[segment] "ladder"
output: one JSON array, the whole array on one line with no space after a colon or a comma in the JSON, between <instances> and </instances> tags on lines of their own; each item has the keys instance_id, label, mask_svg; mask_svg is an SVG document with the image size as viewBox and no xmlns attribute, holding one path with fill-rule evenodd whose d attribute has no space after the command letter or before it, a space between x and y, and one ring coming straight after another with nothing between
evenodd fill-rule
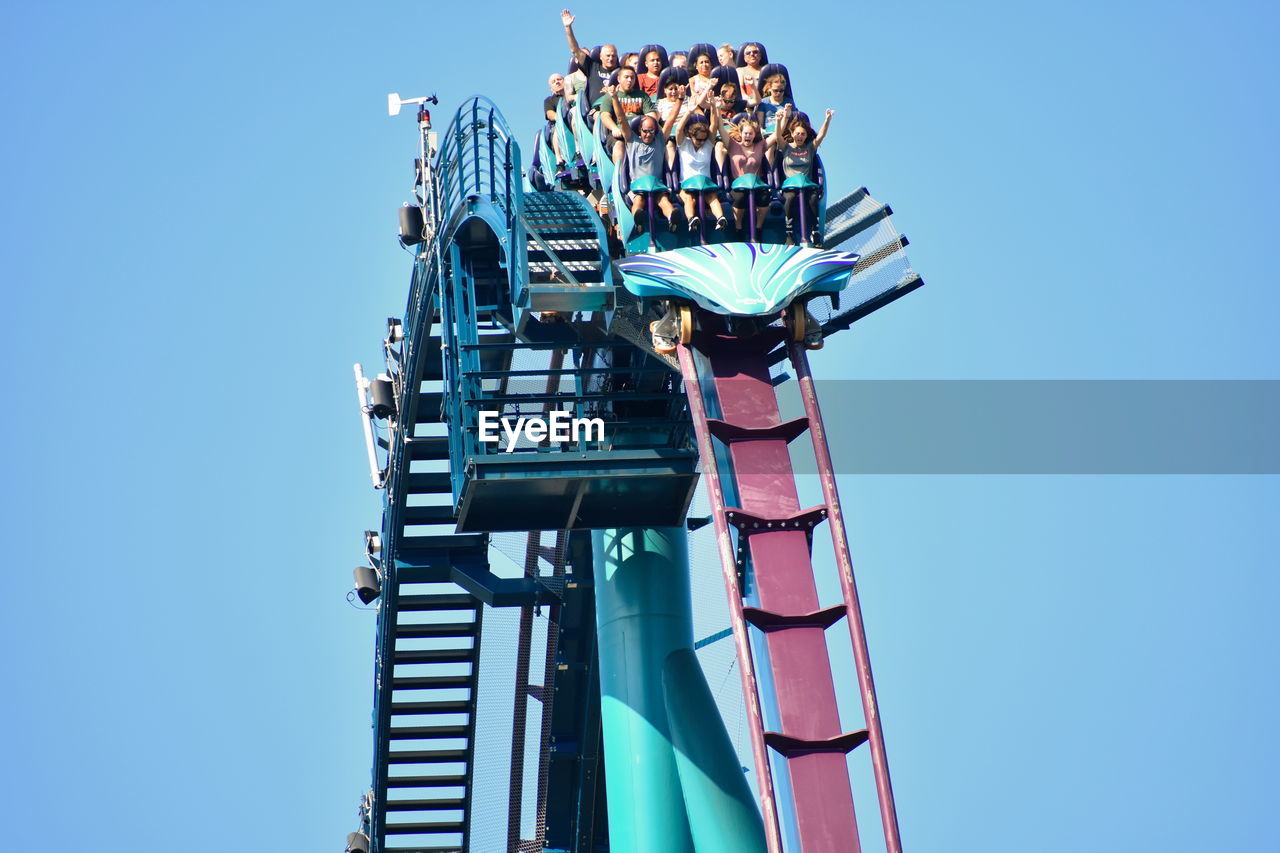
<instances>
[{"instance_id":1,"label":"ladder","mask_svg":"<svg viewBox=\"0 0 1280 853\"><path fill-rule=\"evenodd\" d=\"M777 766L788 780L801 851L859 851L860 847L846 755L865 742L870 750L887 852L900 853L901 845L864 629L828 446L805 352L798 342L788 345L806 411L804 418L783 422L766 357L782 330L774 328L745 341L717 331L717 317L702 313L703 328L677 350L709 494L743 687L769 853L782 852ZM866 728L842 732L824 630L844 618L852 641ZM841 605L820 609L811 559L811 541L815 528L825 520L832 536L843 596ZM801 510L787 445L807 431L813 442L825 504ZM771 683L780 731L766 731L763 718L760 681ZM751 565L760 606L745 606L739 570ZM763 637L754 654L747 625L757 628ZM763 678L758 676L756 657L762 657ZM779 765L770 765L771 752L780 758Z\"/></svg>"},{"instance_id":2,"label":"ladder","mask_svg":"<svg viewBox=\"0 0 1280 853\"><path fill-rule=\"evenodd\" d=\"M374 794L371 821L377 851L433 853L462 853L466 850L475 734L479 644L483 604L468 592L415 593L410 585L447 581L453 565L466 560L484 560L486 549L485 537L474 535L404 537L394 557L395 565L382 592L376 669Z\"/></svg>"}]
</instances>

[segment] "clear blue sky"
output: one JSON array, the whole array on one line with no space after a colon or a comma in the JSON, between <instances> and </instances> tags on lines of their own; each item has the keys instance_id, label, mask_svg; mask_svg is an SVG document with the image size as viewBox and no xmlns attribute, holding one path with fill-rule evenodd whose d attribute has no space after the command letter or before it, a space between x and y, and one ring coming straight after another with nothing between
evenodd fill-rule
<instances>
[{"instance_id":1,"label":"clear blue sky","mask_svg":"<svg viewBox=\"0 0 1280 853\"><path fill-rule=\"evenodd\" d=\"M395 208L408 197L414 121L385 116L385 93L440 94L444 106L484 92L532 137L547 74L568 58L556 7L490 4L220 4L200 7L58 3L13 6L0 33L4 182L0 237L6 303L3 539L10 555L3 637L3 782L9 846L45 852L338 850L369 777L373 619L344 602L366 527L377 527L380 507L365 472L349 365L376 362L385 317L402 313L410 264L395 242ZM821 376L866 378L1280 378L1277 356L1278 15L1268 3L892 4L721 4L670 12L648 27L632 5L574 7L583 43L763 41L791 70L801 107L838 111L824 153L834 188L865 186L892 205L927 287L836 338L814 363ZM1274 614L1280 485L1275 477L844 477L843 481L905 841L910 853L1280 850L1274 814L1280 635Z\"/></svg>"}]
</instances>

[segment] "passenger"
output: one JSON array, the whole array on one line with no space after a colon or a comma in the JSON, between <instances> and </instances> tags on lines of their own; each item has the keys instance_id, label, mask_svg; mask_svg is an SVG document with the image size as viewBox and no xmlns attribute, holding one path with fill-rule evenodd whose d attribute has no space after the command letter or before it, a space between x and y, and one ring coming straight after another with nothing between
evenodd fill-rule
<instances>
[{"instance_id":1,"label":"passenger","mask_svg":"<svg viewBox=\"0 0 1280 853\"><path fill-rule=\"evenodd\" d=\"M812 180L817 150L826 135L835 110L827 109L820 129L815 136L807 118L788 104L779 112L777 129L774 136L778 156L781 160L784 179L801 176ZM822 248L822 236L818 229L818 192L811 190L804 195L811 230L807 241L816 248ZM801 193L798 189L783 188L786 225L786 245L794 245L796 241L795 230L796 196Z\"/></svg>"},{"instance_id":2,"label":"passenger","mask_svg":"<svg viewBox=\"0 0 1280 853\"><path fill-rule=\"evenodd\" d=\"M623 56L621 64L624 67L629 67L638 74L640 69L640 58L638 53L630 52Z\"/></svg>"},{"instance_id":3,"label":"passenger","mask_svg":"<svg viewBox=\"0 0 1280 853\"><path fill-rule=\"evenodd\" d=\"M725 81L719 84L716 89L715 105L718 121L730 121L739 114L744 112L746 105L744 101L738 97L738 88L736 82Z\"/></svg>"},{"instance_id":4,"label":"passenger","mask_svg":"<svg viewBox=\"0 0 1280 853\"><path fill-rule=\"evenodd\" d=\"M661 74L660 83L664 96L657 104L657 110L660 120L665 124L672 114L677 114L677 120L688 111L689 107L685 100L688 89L686 84L687 78L680 69L668 69Z\"/></svg>"},{"instance_id":5,"label":"passenger","mask_svg":"<svg viewBox=\"0 0 1280 853\"><path fill-rule=\"evenodd\" d=\"M714 50L710 44L699 44L690 49L688 56L691 70L689 95L695 105L700 103L707 91L714 88L715 82L712 76L712 71L715 66Z\"/></svg>"},{"instance_id":6,"label":"passenger","mask_svg":"<svg viewBox=\"0 0 1280 853\"><path fill-rule=\"evenodd\" d=\"M636 82L636 72L628 67L623 67L617 73L617 83L593 105L613 139L621 141L622 135L619 126L642 114L651 114L656 117L657 111L652 99L640 89ZM614 113L615 104L621 106L623 113Z\"/></svg>"},{"instance_id":7,"label":"passenger","mask_svg":"<svg viewBox=\"0 0 1280 853\"><path fill-rule=\"evenodd\" d=\"M745 119L736 124L727 121L721 122L721 136L727 157L729 173L734 181L745 176L759 176L765 162L766 155L776 142L774 137L764 138L758 123L750 119ZM743 230L749 193L754 195L757 234L762 231L769 205L769 189L764 181L760 180L756 189L732 189L730 193L735 223L739 233Z\"/></svg>"},{"instance_id":8,"label":"passenger","mask_svg":"<svg viewBox=\"0 0 1280 853\"><path fill-rule=\"evenodd\" d=\"M726 43L719 46L717 50L717 55L720 67L735 68L736 64L735 51L729 44Z\"/></svg>"},{"instance_id":9,"label":"passenger","mask_svg":"<svg viewBox=\"0 0 1280 853\"><path fill-rule=\"evenodd\" d=\"M691 108L686 100L688 76L683 69L667 68L660 76L660 84L665 96L657 104L658 117L664 126L673 119L677 122L684 118ZM674 140L668 131L665 140L668 166L673 165L677 156Z\"/></svg>"},{"instance_id":10,"label":"passenger","mask_svg":"<svg viewBox=\"0 0 1280 853\"><path fill-rule=\"evenodd\" d=\"M681 51L670 54L669 68L679 68L683 69L687 67L688 58L687 53Z\"/></svg>"},{"instance_id":11,"label":"passenger","mask_svg":"<svg viewBox=\"0 0 1280 853\"><path fill-rule=\"evenodd\" d=\"M766 134L772 133L775 129L776 123L780 111L785 106L791 105L786 99L788 83L784 74L774 74L765 81L767 96L756 105L756 111Z\"/></svg>"},{"instance_id":12,"label":"passenger","mask_svg":"<svg viewBox=\"0 0 1280 853\"><path fill-rule=\"evenodd\" d=\"M609 78L619 67L616 45L606 44L599 49L598 59L579 45L573 30L573 24L576 18L568 9L561 11L561 18L572 54L578 65L587 78L585 90L588 103L593 105L598 101Z\"/></svg>"},{"instance_id":13,"label":"passenger","mask_svg":"<svg viewBox=\"0 0 1280 853\"><path fill-rule=\"evenodd\" d=\"M638 76L638 82L642 90L656 100L661 96L659 85L660 75L665 66L665 57L658 47L654 46L645 50L642 57L643 69Z\"/></svg>"},{"instance_id":14,"label":"passenger","mask_svg":"<svg viewBox=\"0 0 1280 853\"><path fill-rule=\"evenodd\" d=\"M681 164L682 179L680 194L690 232L697 233L699 229L700 219L696 212L696 204L700 196L717 218L715 230L724 230L727 226L717 188L711 180L711 159L715 149L710 137L710 130L706 114L690 110L676 124L675 141ZM693 109L712 112L713 100L708 89L701 101L693 102Z\"/></svg>"},{"instance_id":15,"label":"passenger","mask_svg":"<svg viewBox=\"0 0 1280 853\"><path fill-rule=\"evenodd\" d=\"M566 164L560 150L558 137L555 131L557 118L565 102L565 79L563 75L553 73L549 78L548 83L551 93L544 101L543 109L546 122L543 135L551 140L551 146L556 156L558 173L564 171Z\"/></svg>"},{"instance_id":16,"label":"passenger","mask_svg":"<svg viewBox=\"0 0 1280 853\"><path fill-rule=\"evenodd\" d=\"M580 70L575 59L571 59L565 79L565 99L570 104L574 104L580 92L584 91L587 79L585 74Z\"/></svg>"},{"instance_id":17,"label":"passenger","mask_svg":"<svg viewBox=\"0 0 1280 853\"><path fill-rule=\"evenodd\" d=\"M620 126L623 135L624 155L627 159L633 187L641 178L651 178L654 188L649 192L656 196L655 202L667 220L669 229L674 231L676 226L672 218L675 209L662 182L663 164L663 146L660 139L670 131L675 112L666 126L660 130L656 119L648 115L641 117L637 133L633 133L630 122L622 122ZM646 225L639 216L645 207L645 196L639 192L633 192L631 211L636 223L632 236L643 233ZM615 107L615 112L621 112L620 105Z\"/></svg>"},{"instance_id":18,"label":"passenger","mask_svg":"<svg viewBox=\"0 0 1280 853\"><path fill-rule=\"evenodd\" d=\"M750 103L754 104L760 100L761 96L758 86L758 79L760 71L767 62L767 57L763 45L757 42L751 42L742 44L737 57L736 68L743 97Z\"/></svg>"}]
</instances>

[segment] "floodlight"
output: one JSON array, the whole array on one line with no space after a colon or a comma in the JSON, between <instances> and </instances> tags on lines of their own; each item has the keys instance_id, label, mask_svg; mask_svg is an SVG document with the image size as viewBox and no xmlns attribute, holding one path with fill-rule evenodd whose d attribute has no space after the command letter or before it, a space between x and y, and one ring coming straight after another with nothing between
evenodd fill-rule
<instances>
[{"instance_id":1,"label":"floodlight","mask_svg":"<svg viewBox=\"0 0 1280 853\"><path fill-rule=\"evenodd\" d=\"M380 582L377 572L373 568L366 566L357 566L353 573L355 585L355 590L362 603L369 604L379 596L381 591Z\"/></svg>"}]
</instances>

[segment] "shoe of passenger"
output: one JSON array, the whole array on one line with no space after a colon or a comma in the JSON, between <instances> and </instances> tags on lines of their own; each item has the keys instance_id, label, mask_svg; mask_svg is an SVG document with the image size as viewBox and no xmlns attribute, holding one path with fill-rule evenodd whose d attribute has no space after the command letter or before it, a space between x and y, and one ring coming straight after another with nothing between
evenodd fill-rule
<instances>
[{"instance_id":1,"label":"shoe of passenger","mask_svg":"<svg viewBox=\"0 0 1280 853\"><path fill-rule=\"evenodd\" d=\"M722 231L727 230L728 226L728 220L722 216L717 219L715 227L715 231Z\"/></svg>"},{"instance_id":2,"label":"shoe of passenger","mask_svg":"<svg viewBox=\"0 0 1280 853\"><path fill-rule=\"evenodd\" d=\"M815 229L811 232L809 242L811 247L817 249L823 249L823 241L822 236L819 231Z\"/></svg>"},{"instance_id":3,"label":"shoe of passenger","mask_svg":"<svg viewBox=\"0 0 1280 853\"><path fill-rule=\"evenodd\" d=\"M668 220L668 225L669 231L673 233L678 231L678 225L675 218L674 213Z\"/></svg>"},{"instance_id":4,"label":"shoe of passenger","mask_svg":"<svg viewBox=\"0 0 1280 853\"><path fill-rule=\"evenodd\" d=\"M701 219L696 215L688 220L688 229L691 234L697 231L701 223Z\"/></svg>"},{"instance_id":5,"label":"shoe of passenger","mask_svg":"<svg viewBox=\"0 0 1280 853\"><path fill-rule=\"evenodd\" d=\"M795 239L791 233L787 233L784 242L784 246L792 247L796 245Z\"/></svg>"},{"instance_id":6,"label":"shoe of passenger","mask_svg":"<svg viewBox=\"0 0 1280 853\"><path fill-rule=\"evenodd\" d=\"M646 231L646 217L643 211L634 217L634 223L628 240L643 235Z\"/></svg>"}]
</instances>

